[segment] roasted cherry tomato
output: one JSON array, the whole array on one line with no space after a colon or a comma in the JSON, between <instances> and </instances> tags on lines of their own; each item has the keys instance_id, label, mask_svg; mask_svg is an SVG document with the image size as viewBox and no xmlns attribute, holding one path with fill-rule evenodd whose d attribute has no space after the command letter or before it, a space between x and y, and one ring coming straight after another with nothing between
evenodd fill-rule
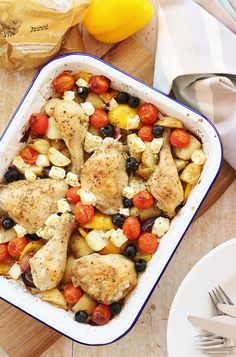
<instances>
[{"instance_id":1,"label":"roasted cherry tomato","mask_svg":"<svg viewBox=\"0 0 236 357\"><path fill-rule=\"evenodd\" d=\"M140 235L141 230L141 226L140 223L136 217L127 217L122 227L124 233L128 240L137 240Z\"/></svg>"},{"instance_id":2,"label":"roasted cherry tomato","mask_svg":"<svg viewBox=\"0 0 236 357\"><path fill-rule=\"evenodd\" d=\"M17 237L13 239L8 243L8 253L14 258L18 258L20 257L21 253L28 242L27 238L25 237L19 238Z\"/></svg>"},{"instance_id":3,"label":"roasted cherry tomato","mask_svg":"<svg viewBox=\"0 0 236 357\"><path fill-rule=\"evenodd\" d=\"M142 123L147 124L154 124L157 119L158 112L158 108L154 105L150 103L143 103L138 109L138 114Z\"/></svg>"},{"instance_id":4,"label":"roasted cherry tomato","mask_svg":"<svg viewBox=\"0 0 236 357\"><path fill-rule=\"evenodd\" d=\"M94 207L91 205L85 205L81 202L78 202L75 207L75 217L81 226L90 222L94 216Z\"/></svg>"},{"instance_id":5,"label":"roasted cherry tomato","mask_svg":"<svg viewBox=\"0 0 236 357\"><path fill-rule=\"evenodd\" d=\"M134 195L133 199L133 203L136 208L141 209L145 209L149 208L154 205L154 199L150 192L146 190L139 192Z\"/></svg>"},{"instance_id":6,"label":"roasted cherry tomato","mask_svg":"<svg viewBox=\"0 0 236 357\"><path fill-rule=\"evenodd\" d=\"M190 136L188 132L186 130L182 129L174 129L171 133L169 137L169 139L171 143L174 147L180 148L184 148L189 145L190 140Z\"/></svg>"},{"instance_id":7,"label":"roasted cherry tomato","mask_svg":"<svg viewBox=\"0 0 236 357\"><path fill-rule=\"evenodd\" d=\"M66 71L64 72L63 72L53 79L52 84L52 86L55 90L56 91L60 93L63 93L70 90L74 87L75 83L75 80L70 72Z\"/></svg>"},{"instance_id":8,"label":"roasted cherry tomato","mask_svg":"<svg viewBox=\"0 0 236 357\"><path fill-rule=\"evenodd\" d=\"M81 288L79 287L74 287L72 283L68 283L64 289L63 293L66 300L69 304L74 304L83 296L83 292Z\"/></svg>"},{"instance_id":9,"label":"roasted cherry tomato","mask_svg":"<svg viewBox=\"0 0 236 357\"><path fill-rule=\"evenodd\" d=\"M94 75L89 81L89 86L91 91L97 94L101 94L107 92L109 88L111 81L106 77L102 75Z\"/></svg>"},{"instance_id":10,"label":"roasted cherry tomato","mask_svg":"<svg viewBox=\"0 0 236 357\"><path fill-rule=\"evenodd\" d=\"M37 160L39 154L38 153L38 152L29 146L26 146L20 151L20 155L22 159L23 159L26 164L35 164Z\"/></svg>"},{"instance_id":11,"label":"roasted cherry tomato","mask_svg":"<svg viewBox=\"0 0 236 357\"><path fill-rule=\"evenodd\" d=\"M93 127L97 128L101 128L107 125L108 123L108 116L106 112L104 110L100 109L95 109L95 113L90 116L90 121L93 126Z\"/></svg>"},{"instance_id":12,"label":"roasted cherry tomato","mask_svg":"<svg viewBox=\"0 0 236 357\"><path fill-rule=\"evenodd\" d=\"M81 200L79 195L78 192L79 188L80 190L80 186L75 186L77 187L71 187L67 192L66 197L68 202L72 204L76 204L77 203Z\"/></svg>"},{"instance_id":13,"label":"roasted cherry tomato","mask_svg":"<svg viewBox=\"0 0 236 357\"><path fill-rule=\"evenodd\" d=\"M157 238L154 234L150 233L143 233L139 238L138 243L138 247L142 252L150 254L154 253L157 249L158 247L158 243Z\"/></svg>"},{"instance_id":14,"label":"roasted cherry tomato","mask_svg":"<svg viewBox=\"0 0 236 357\"><path fill-rule=\"evenodd\" d=\"M8 258L9 255L8 254L7 244L0 244L0 262L4 261L7 257Z\"/></svg>"},{"instance_id":15,"label":"roasted cherry tomato","mask_svg":"<svg viewBox=\"0 0 236 357\"><path fill-rule=\"evenodd\" d=\"M46 134L48 127L48 116L44 114L40 113L35 113L30 116L30 123L31 129L33 133L38 135L42 135Z\"/></svg>"},{"instance_id":16,"label":"roasted cherry tomato","mask_svg":"<svg viewBox=\"0 0 236 357\"><path fill-rule=\"evenodd\" d=\"M151 142L155 137L152 132L152 128L154 128L150 125L145 125L141 127L138 132L138 136L145 142Z\"/></svg>"},{"instance_id":17,"label":"roasted cherry tomato","mask_svg":"<svg viewBox=\"0 0 236 357\"><path fill-rule=\"evenodd\" d=\"M108 305L100 304L94 309L91 319L96 325L104 325L108 323L111 317L111 313L110 309Z\"/></svg>"}]
</instances>

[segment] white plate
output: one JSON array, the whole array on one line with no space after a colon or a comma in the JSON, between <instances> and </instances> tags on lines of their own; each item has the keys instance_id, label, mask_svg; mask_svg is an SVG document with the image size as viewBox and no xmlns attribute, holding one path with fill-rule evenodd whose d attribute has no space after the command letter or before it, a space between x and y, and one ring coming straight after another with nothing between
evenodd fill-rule
<instances>
[{"instance_id":1,"label":"white plate","mask_svg":"<svg viewBox=\"0 0 236 357\"><path fill-rule=\"evenodd\" d=\"M167 332L167 341L169 357L199 357L204 355L193 348L193 337L199 333L200 329L194 326L188 321L187 316L191 314L204 317L209 317L215 314L208 292L215 287L220 285L234 302L236 302L236 237L222 244L205 255L192 269L185 278L178 290L173 302L169 316Z\"/></svg>"}]
</instances>

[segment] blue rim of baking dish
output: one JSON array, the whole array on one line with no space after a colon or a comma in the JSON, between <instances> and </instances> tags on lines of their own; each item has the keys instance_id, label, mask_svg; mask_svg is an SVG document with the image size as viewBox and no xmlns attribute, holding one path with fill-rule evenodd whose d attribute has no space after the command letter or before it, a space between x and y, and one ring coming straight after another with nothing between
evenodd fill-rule
<instances>
[{"instance_id":1,"label":"blue rim of baking dish","mask_svg":"<svg viewBox=\"0 0 236 357\"><path fill-rule=\"evenodd\" d=\"M75 342L88 346L102 346L111 344L119 340L129 333L136 323L140 316L143 310L163 275L170 262L183 239L189 227L194 219L202 204L209 192L220 172L223 160L223 148L220 136L214 124L206 117L202 114L196 110L191 108L177 100L164 93L141 80L133 76L113 65L96 56L85 53L79 52L73 52L71 53L63 54L51 59L44 64L40 69L33 79L16 109L14 113L0 138L0 142L5 135L10 125L29 92L39 75L48 64L62 58L71 56L75 55L77 56L90 57L100 62L133 79L147 87L153 90L186 108L191 111L199 115L209 123L213 128L218 138L220 146L221 152L221 156L219 166L217 172L208 189L202 199L198 207L173 251L158 278L152 288L135 318L127 330L119 336L112 341L105 343L90 344L82 342L71 337L65 333L59 330L22 309L18 306L1 297L0 298L4 301L15 307L19 310L27 314L57 332L69 338Z\"/></svg>"}]
</instances>

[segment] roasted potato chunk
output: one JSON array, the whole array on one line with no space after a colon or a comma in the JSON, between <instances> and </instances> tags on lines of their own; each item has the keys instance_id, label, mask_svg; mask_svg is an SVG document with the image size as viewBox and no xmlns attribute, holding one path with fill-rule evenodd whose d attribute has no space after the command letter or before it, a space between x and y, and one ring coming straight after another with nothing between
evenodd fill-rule
<instances>
[{"instance_id":1,"label":"roasted potato chunk","mask_svg":"<svg viewBox=\"0 0 236 357\"><path fill-rule=\"evenodd\" d=\"M180 176L180 179L185 182L193 186L196 185L201 174L202 168L202 166L197 165L193 163L191 163L185 167Z\"/></svg>"}]
</instances>

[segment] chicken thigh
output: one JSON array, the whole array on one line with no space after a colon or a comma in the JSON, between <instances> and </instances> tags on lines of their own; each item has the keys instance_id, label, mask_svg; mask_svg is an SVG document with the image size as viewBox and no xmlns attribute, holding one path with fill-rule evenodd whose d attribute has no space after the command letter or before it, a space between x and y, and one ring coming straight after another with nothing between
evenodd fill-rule
<instances>
[{"instance_id":1,"label":"chicken thigh","mask_svg":"<svg viewBox=\"0 0 236 357\"><path fill-rule=\"evenodd\" d=\"M60 218L60 222L55 228L55 232L52 238L29 260L33 281L36 287L42 291L51 289L57 286L61 280L64 273L66 262L68 241L75 226L75 220L73 216L68 213L64 213Z\"/></svg>"},{"instance_id":2,"label":"chicken thigh","mask_svg":"<svg viewBox=\"0 0 236 357\"><path fill-rule=\"evenodd\" d=\"M81 106L77 103L73 101L66 101L64 100L56 105L54 115L56 121L59 129L64 140L67 146L71 156L72 164L72 171L77 174L80 174L82 166L84 162L84 158L83 145L86 133L88 128L89 122L88 116L83 113Z\"/></svg>"},{"instance_id":3,"label":"chicken thigh","mask_svg":"<svg viewBox=\"0 0 236 357\"><path fill-rule=\"evenodd\" d=\"M0 208L10 216L13 220L21 225L31 234L36 232L40 228L41 228L47 218L57 210L57 201L64 198L68 189L68 185L62 180L46 179L32 181L22 180L10 183L6 185L0 185Z\"/></svg>"},{"instance_id":4,"label":"chicken thigh","mask_svg":"<svg viewBox=\"0 0 236 357\"><path fill-rule=\"evenodd\" d=\"M82 169L81 176L81 186L84 190L93 192L97 199L97 209L106 214L115 214L123 207L122 200L122 192L124 187L128 185L128 176L126 172L125 165L126 155L124 152L124 148L122 144L113 139L109 139L104 142L85 163Z\"/></svg>"},{"instance_id":5,"label":"chicken thigh","mask_svg":"<svg viewBox=\"0 0 236 357\"><path fill-rule=\"evenodd\" d=\"M160 152L160 159L156 169L149 179L147 184L150 191L155 198L158 202L159 208L163 210L167 214L170 219L175 215L175 210L178 205L183 201L184 197L183 187L179 178L178 172L172 156L171 150L169 142L169 131L167 128L164 132L164 143L162 148Z\"/></svg>"},{"instance_id":6,"label":"chicken thigh","mask_svg":"<svg viewBox=\"0 0 236 357\"><path fill-rule=\"evenodd\" d=\"M72 274L72 281L75 286L79 286L90 296L100 303L109 305L110 304L118 301L125 297L137 284L137 274L134 267L134 263L130 260L123 256L118 254L114 254L102 255L96 253L84 256L75 261Z\"/></svg>"}]
</instances>

